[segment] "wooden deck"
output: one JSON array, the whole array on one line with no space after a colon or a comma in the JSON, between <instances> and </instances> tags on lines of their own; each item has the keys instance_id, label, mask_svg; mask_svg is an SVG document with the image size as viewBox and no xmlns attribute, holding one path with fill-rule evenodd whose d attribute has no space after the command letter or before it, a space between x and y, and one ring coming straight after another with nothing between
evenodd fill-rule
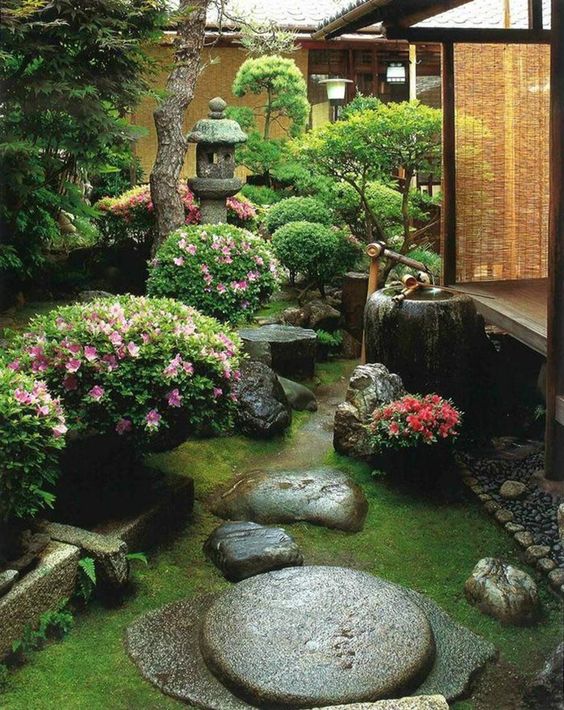
<instances>
[{"instance_id":1,"label":"wooden deck","mask_svg":"<svg viewBox=\"0 0 564 710\"><path fill-rule=\"evenodd\" d=\"M529 279L531 280L477 282L457 284L454 288L473 297L480 312L486 321L501 328L526 345L543 355L547 355L547 315L548 279Z\"/></svg>"}]
</instances>

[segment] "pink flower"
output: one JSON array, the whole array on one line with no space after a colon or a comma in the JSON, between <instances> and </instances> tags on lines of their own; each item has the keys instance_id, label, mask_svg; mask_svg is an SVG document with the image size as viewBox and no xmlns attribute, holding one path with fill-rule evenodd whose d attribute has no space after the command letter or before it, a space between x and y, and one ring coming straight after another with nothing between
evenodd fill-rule
<instances>
[{"instance_id":1,"label":"pink flower","mask_svg":"<svg viewBox=\"0 0 564 710\"><path fill-rule=\"evenodd\" d=\"M115 346L117 346L121 345L123 341L121 335L116 331L114 331L110 334L109 338L110 342Z\"/></svg>"},{"instance_id":2,"label":"pink flower","mask_svg":"<svg viewBox=\"0 0 564 710\"><path fill-rule=\"evenodd\" d=\"M31 403L32 399L30 394L26 391L19 388L14 391L14 397L18 403L23 404L27 404Z\"/></svg>"},{"instance_id":3,"label":"pink flower","mask_svg":"<svg viewBox=\"0 0 564 710\"><path fill-rule=\"evenodd\" d=\"M34 360L32 364L32 371L35 373L43 372L47 370L48 363L45 357L42 356Z\"/></svg>"},{"instance_id":4,"label":"pink flower","mask_svg":"<svg viewBox=\"0 0 564 710\"><path fill-rule=\"evenodd\" d=\"M104 355L102 359L102 360L105 364L107 366L107 370L110 372L116 369L117 369L118 365L115 355Z\"/></svg>"},{"instance_id":5,"label":"pink flower","mask_svg":"<svg viewBox=\"0 0 564 710\"><path fill-rule=\"evenodd\" d=\"M223 393L223 392L222 388L216 387L214 387L213 390L213 394L214 398L216 398L220 397Z\"/></svg>"},{"instance_id":6,"label":"pink flower","mask_svg":"<svg viewBox=\"0 0 564 710\"><path fill-rule=\"evenodd\" d=\"M28 355L29 353L31 359L33 359L44 356L43 355L43 350L41 347L37 346L33 346L28 349Z\"/></svg>"},{"instance_id":7,"label":"pink flower","mask_svg":"<svg viewBox=\"0 0 564 710\"><path fill-rule=\"evenodd\" d=\"M65 365L66 370L71 373L75 373L76 372L80 369L81 365L81 361L75 358L71 358Z\"/></svg>"},{"instance_id":8,"label":"pink flower","mask_svg":"<svg viewBox=\"0 0 564 710\"><path fill-rule=\"evenodd\" d=\"M49 406L47 405L42 405L38 407L37 406L36 413L40 416L47 416L49 413Z\"/></svg>"},{"instance_id":9,"label":"pink flower","mask_svg":"<svg viewBox=\"0 0 564 710\"><path fill-rule=\"evenodd\" d=\"M189 244L186 248L186 252L191 255L195 255L197 251L197 249L196 245L192 244Z\"/></svg>"},{"instance_id":10,"label":"pink flower","mask_svg":"<svg viewBox=\"0 0 564 710\"><path fill-rule=\"evenodd\" d=\"M67 348L70 353L74 355L77 355L81 353L82 349L81 345L77 344L69 344L68 343Z\"/></svg>"},{"instance_id":11,"label":"pink flower","mask_svg":"<svg viewBox=\"0 0 564 710\"><path fill-rule=\"evenodd\" d=\"M390 435L395 436L399 435L400 431L400 428L397 422L393 421L392 421L389 426L388 430L390 434Z\"/></svg>"},{"instance_id":12,"label":"pink flower","mask_svg":"<svg viewBox=\"0 0 564 710\"><path fill-rule=\"evenodd\" d=\"M145 418L146 422L146 428L151 430L155 430L159 428L160 422L162 418L156 409L151 409L147 414Z\"/></svg>"},{"instance_id":13,"label":"pink flower","mask_svg":"<svg viewBox=\"0 0 564 710\"><path fill-rule=\"evenodd\" d=\"M121 418L117 423L115 427L115 431L120 435L122 435L127 432L131 431L132 427L132 423L130 419Z\"/></svg>"},{"instance_id":14,"label":"pink flower","mask_svg":"<svg viewBox=\"0 0 564 710\"><path fill-rule=\"evenodd\" d=\"M225 293L226 289L226 287L223 283L219 283L217 286L217 289L218 293Z\"/></svg>"},{"instance_id":15,"label":"pink flower","mask_svg":"<svg viewBox=\"0 0 564 710\"><path fill-rule=\"evenodd\" d=\"M64 423L59 423L53 427L52 430L53 435L57 438L65 435L68 430Z\"/></svg>"},{"instance_id":16,"label":"pink flower","mask_svg":"<svg viewBox=\"0 0 564 710\"><path fill-rule=\"evenodd\" d=\"M70 374L65 376L62 383L65 390L69 391L76 390L78 385L78 381L75 375Z\"/></svg>"},{"instance_id":17,"label":"pink flower","mask_svg":"<svg viewBox=\"0 0 564 710\"><path fill-rule=\"evenodd\" d=\"M85 359L89 362L90 362L94 361L97 357L97 350L95 347L91 346L85 346L84 349L84 353Z\"/></svg>"},{"instance_id":18,"label":"pink flower","mask_svg":"<svg viewBox=\"0 0 564 710\"><path fill-rule=\"evenodd\" d=\"M133 357L138 357L140 349L138 345L137 345L132 341L128 343L127 347L128 351L132 358Z\"/></svg>"},{"instance_id":19,"label":"pink flower","mask_svg":"<svg viewBox=\"0 0 564 710\"><path fill-rule=\"evenodd\" d=\"M183 362L182 366L184 370L185 373L189 375L193 374L194 370L194 365L190 362Z\"/></svg>"},{"instance_id":20,"label":"pink flower","mask_svg":"<svg viewBox=\"0 0 564 710\"><path fill-rule=\"evenodd\" d=\"M9 369L13 371L18 371L20 368L20 363L19 359L15 359L7 365L8 369Z\"/></svg>"},{"instance_id":21,"label":"pink flower","mask_svg":"<svg viewBox=\"0 0 564 710\"><path fill-rule=\"evenodd\" d=\"M104 388L98 385L94 385L88 393L88 397L89 396L95 401L99 401L102 397L104 394Z\"/></svg>"},{"instance_id":22,"label":"pink flower","mask_svg":"<svg viewBox=\"0 0 564 710\"><path fill-rule=\"evenodd\" d=\"M181 407L182 397L180 394L178 389L175 389L167 394L167 401L169 406L174 407Z\"/></svg>"},{"instance_id":23,"label":"pink flower","mask_svg":"<svg viewBox=\"0 0 564 710\"><path fill-rule=\"evenodd\" d=\"M183 266L184 264L184 258L182 257L174 257L173 260L174 264L178 266Z\"/></svg>"}]
</instances>

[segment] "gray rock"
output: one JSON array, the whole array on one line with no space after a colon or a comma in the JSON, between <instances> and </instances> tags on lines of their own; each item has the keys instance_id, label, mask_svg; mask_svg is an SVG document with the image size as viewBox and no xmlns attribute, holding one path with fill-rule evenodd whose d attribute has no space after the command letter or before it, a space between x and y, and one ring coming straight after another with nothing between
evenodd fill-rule
<instances>
[{"instance_id":1,"label":"gray rock","mask_svg":"<svg viewBox=\"0 0 564 710\"><path fill-rule=\"evenodd\" d=\"M560 567L552 570L548 574L549 583L553 589L560 589L560 587L564 585L564 568Z\"/></svg>"},{"instance_id":2,"label":"gray rock","mask_svg":"<svg viewBox=\"0 0 564 710\"><path fill-rule=\"evenodd\" d=\"M544 557L537 560L537 568L543 573L547 574L556 568L556 563L552 559L547 557Z\"/></svg>"},{"instance_id":3,"label":"gray rock","mask_svg":"<svg viewBox=\"0 0 564 710\"><path fill-rule=\"evenodd\" d=\"M317 337L314 330L290 326L273 324L255 328L240 329L239 334L244 342L245 350L249 348L248 343L262 343L268 345L270 351L272 368L278 373L287 376L299 375L310 378L314 373L317 342Z\"/></svg>"},{"instance_id":4,"label":"gray rock","mask_svg":"<svg viewBox=\"0 0 564 710\"><path fill-rule=\"evenodd\" d=\"M513 513L509 509L501 508L495 512L495 517L498 522L505 524L512 521L514 517Z\"/></svg>"},{"instance_id":5,"label":"gray rock","mask_svg":"<svg viewBox=\"0 0 564 710\"><path fill-rule=\"evenodd\" d=\"M564 664L564 642L561 642L552 654L547 660L542 670L533 680L524 697L524 706L533 710L564 710L564 676L563 672Z\"/></svg>"},{"instance_id":6,"label":"gray rock","mask_svg":"<svg viewBox=\"0 0 564 710\"><path fill-rule=\"evenodd\" d=\"M477 607L484 613L494 617L506 624L523 624L533 621L538 611L539 600L536 584L530 575L496 558L484 558L478 562L471 575L466 582L464 588L466 597L469 602Z\"/></svg>"},{"instance_id":7,"label":"gray rock","mask_svg":"<svg viewBox=\"0 0 564 710\"><path fill-rule=\"evenodd\" d=\"M449 707L443 695L420 695L394 699L384 700L367 703L358 703L326 707L322 709L318 708L312 710L448 710Z\"/></svg>"},{"instance_id":8,"label":"gray rock","mask_svg":"<svg viewBox=\"0 0 564 710\"><path fill-rule=\"evenodd\" d=\"M505 529L512 534L524 531L525 529L523 525L512 522L508 522L505 526Z\"/></svg>"},{"instance_id":9,"label":"gray rock","mask_svg":"<svg viewBox=\"0 0 564 710\"><path fill-rule=\"evenodd\" d=\"M372 420L372 415L375 409L402 396L405 392L402 382L398 375L390 373L384 365L378 364L367 364L356 367L351 377L346 395L346 401L338 406L335 416L334 427L334 447L340 453L359 458L366 458L373 454L374 450L369 438L369 425Z\"/></svg>"},{"instance_id":10,"label":"gray rock","mask_svg":"<svg viewBox=\"0 0 564 710\"><path fill-rule=\"evenodd\" d=\"M527 548L534 544L534 539L531 533L527 530L523 530L514 534L514 538L518 543L522 547Z\"/></svg>"},{"instance_id":11,"label":"gray rock","mask_svg":"<svg viewBox=\"0 0 564 710\"><path fill-rule=\"evenodd\" d=\"M43 524L43 529L55 540L76 546L86 555L93 558L96 566L97 584L110 590L118 590L126 586L129 580L129 562L127 558L128 550L127 544L122 540L110 535L101 534L73 526L50 522Z\"/></svg>"},{"instance_id":12,"label":"gray rock","mask_svg":"<svg viewBox=\"0 0 564 710\"><path fill-rule=\"evenodd\" d=\"M270 367L272 364L272 358L270 345L268 342L264 342L252 340L243 340L243 345L242 350L248 357L252 361L261 362Z\"/></svg>"},{"instance_id":13,"label":"gray rock","mask_svg":"<svg viewBox=\"0 0 564 710\"><path fill-rule=\"evenodd\" d=\"M316 330L321 329L328 331L334 331L339 327L341 319L341 312L335 308L326 301L320 299L316 299L309 302L306 307L308 312L308 326Z\"/></svg>"},{"instance_id":14,"label":"gray rock","mask_svg":"<svg viewBox=\"0 0 564 710\"><path fill-rule=\"evenodd\" d=\"M282 386L292 409L300 411L308 411L313 412L318 410L317 400L313 392L308 387L278 375L278 379Z\"/></svg>"},{"instance_id":15,"label":"gray rock","mask_svg":"<svg viewBox=\"0 0 564 710\"><path fill-rule=\"evenodd\" d=\"M250 703L265 706L301 707L372 700L402 693L413 686L432 664L435 654L433 632L425 614L415 602L407 598L402 589L366 573L337 567L303 567L282 570L247 579L220 595L207 612L202 624L200 648L205 661L214 674Z\"/></svg>"},{"instance_id":16,"label":"gray rock","mask_svg":"<svg viewBox=\"0 0 564 710\"><path fill-rule=\"evenodd\" d=\"M83 303L87 303L103 298L111 298L116 295L103 290L83 290L78 295L78 300Z\"/></svg>"},{"instance_id":17,"label":"gray rock","mask_svg":"<svg viewBox=\"0 0 564 710\"><path fill-rule=\"evenodd\" d=\"M234 390L238 400L236 419L236 426L239 431L250 436L260 438L269 438L281 433L290 425L292 416L291 408L283 388L273 370L263 363L259 362L245 362L241 368L241 378L235 385Z\"/></svg>"},{"instance_id":18,"label":"gray rock","mask_svg":"<svg viewBox=\"0 0 564 710\"><path fill-rule=\"evenodd\" d=\"M557 513L557 521L560 539L563 544L564 542L564 503L561 503L558 508Z\"/></svg>"},{"instance_id":19,"label":"gray rock","mask_svg":"<svg viewBox=\"0 0 564 710\"><path fill-rule=\"evenodd\" d=\"M308 327L309 321L309 314L305 308L293 306L284 310L281 315L281 324L299 327Z\"/></svg>"},{"instance_id":20,"label":"gray rock","mask_svg":"<svg viewBox=\"0 0 564 710\"><path fill-rule=\"evenodd\" d=\"M529 564L533 565L541 558L546 557L546 555L550 554L550 547L543 545L532 545L525 550L525 561Z\"/></svg>"},{"instance_id":21,"label":"gray rock","mask_svg":"<svg viewBox=\"0 0 564 710\"><path fill-rule=\"evenodd\" d=\"M0 596L6 594L13 586L19 577L19 573L17 570L9 569L0 573Z\"/></svg>"},{"instance_id":22,"label":"gray rock","mask_svg":"<svg viewBox=\"0 0 564 710\"><path fill-rule=\"evenodd\" d=\"M368 508L368 504L362 489L341 471L329 468L319 468L310 470L282 470L258 471L245 476L216 498L212 505L213 512L221 518L233 520L249 520L266 524L304 521L347 531L358 531L362 529Z\"/></svg>"},{"instance_id":23,"label":"gray rock","mask_svg":"<svg viewBox=\"0 0 564 710\"><path fill-rule=\"evenodd\" d=\"M503 498L511 500L518 499L526 495L528 491L526 484L519 481L510 480L506 480L502 485L499 492Z\"/></svg>"},{"instance_id":24,"label":"gray rock","mask_svg":"<svg viewBox=\"0 0 564 710\"><path fill-rule=\"evenodd\" d=\"M262 526L252 522L227 522L215 529L204 545L204 553L220 570L229 581L238 581L265 572L303 564L303 556L297 544L283 529Z\"/></svg>"}]
</instances>

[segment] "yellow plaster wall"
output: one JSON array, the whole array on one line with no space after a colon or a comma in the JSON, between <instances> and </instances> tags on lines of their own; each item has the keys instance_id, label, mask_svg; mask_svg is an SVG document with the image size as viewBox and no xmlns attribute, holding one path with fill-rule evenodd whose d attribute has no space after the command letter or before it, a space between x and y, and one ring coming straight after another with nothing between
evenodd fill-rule
<instances>
[{"instance_id":1,"label":"yellow plaster wall","mask_svg":"<svg viewBox=\"0 0 564 710\"><path fill-rule=\"evenodd\" d=\"M246 58L246 54L237 47L212 47L204 51L202 58L204 69L198 81L194 98L185 114L185 130L189 131L197 120L208 115L208 101L215 96L221 96L229 105L248 106L254 108L264 102L260 96L251 95L240 99L232 95L231 86L237 70ZM141 101L132 117L132 123L145 129L146 134L136 142L136 152L141 162L147 180L156 154L156 134L152 115L156 99L146 98ZM158 45L151 53L158 62L158 69L152 80L153 86L159 90L164 90L174 51L170 45ZM185 177L195 174L195 145L190 145L183 172ZM306 78L308 57L307 50L301 49L291 55ZM245 170L237 169L241 177L245 174ZM281 133L281 129L273 127L273 136L277 130Z\"/></svg>"}]
</instances>

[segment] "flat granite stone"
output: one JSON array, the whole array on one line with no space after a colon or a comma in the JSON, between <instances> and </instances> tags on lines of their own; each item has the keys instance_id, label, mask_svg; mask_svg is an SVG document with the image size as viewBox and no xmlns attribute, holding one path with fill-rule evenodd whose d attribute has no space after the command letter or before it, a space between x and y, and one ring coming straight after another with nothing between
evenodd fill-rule
<instances>
[{"instance_id":1,"label":"flat granite stone","mask_svg":"<svg viewBox=\"0 0 564 710\"><path fill-rule=\"evenodd\" d=\"M165 693L183 701L208 710L247 710L258 705L247 702L234 695L211 672L204 661L200 649L202 621L214 601L222 598L222 594L175 602L138 618L126 631L126 648L144 677L158 687ZM394 585L387 585L405 596L400 599L413 602L425 613L432 628L436 649L435 660L426 679L420 679L420 684L406 707L407 699L381 701L396 704L391 706L376 704L376 708L384 710L433 710L446 707L444 703L438 705L412 704L427 701L423 696L439 694L452 701L466 693L472 677L486 662L495 656L495 648L452 620L436 603L416 592ZM349 620L336 630L344 634L336 640L335 654L341 650L343 663L347 660L346 651L351 648L348 637ZM389 584L365 573L337 568L323 568L330 578L334 573L365 577L381 584ZM236 586L231 591L253 582L295 572L316 569L310 567L261 575ZM257 601L250 633L259 633L258 612L264 599L260 597ZM374 631L375 623L374 619L365 629L365 639ZM317 607L311 611L312 629L318 612L328 615ZM294 651L288 662L296 659L302 651L302 647ZM262 658L253 650L252 656L260 665ZM362 699L353 700L352 709L356 710ZM267 627L261 627L265 640L269 638ZM295 604L291 598L288 604L289 613ZM343 618L339 607L336 618ZM261 702L258 706L264 710L267 706Z\"/></svg>"},{"instance_id":2,"label":"flat granite stone","mask_svg":"<svg viewBox=\"0 0 564 710\"><path fill-rule=\"evenodd\" d=\"M256 350L256 345L247 345L251 343L267 343L270 353L271 366L277 373L288 376L297 375L309 377L314 374L317 345L317 336L315 330L292 326L273 324L255 328L246 328L239 330L239 334L243 341L245 349Z\"/></svg>"},{"instance_id":3,"label":"flat granite stone","mask_svg":"<svg viewBox=\"0 0 564 710\"><path fill-rule=\"evenodd\" d=\"M207 611L201 628L200 649L208 666L224 683L247 701L263 706L305 707L374 700L396 694L404 695L418 685L433 663L435 652L433 632L425 614L416 602L409 599L402 589L367 573L344 568L316 566L286 569L247 579L222 594Z\"/></svg>"},{"instance_id":4,"label":"flat granite stone","mask_svg":"<svg viewBox=\"0 0 564 710\"><path fill-rule=\"evenodd\" d=\"M204 544L204 552L229 581L237 581L266 572L287 567L303 565L303 556L298 546L290 536L281 528L266 527L252 522L237 521L225 523L216 528Z\"/></svg>"},{"instance_id":5,"label":"flat granite stone","mask_svg":"<svg viewBox=\"0 0 564 710\"><path fill-rule=\"evenodd\" d=\"M390 699L367 703L358 703L320 708L313 708L308 710L448 710L449 707L443 695L433 695L431 696L412 696L396 699Z\"/></svg>"},{"instance_id":6,"label":"flat granite stone","mask_svg":"<svg viewBox=\"0 0 564 710\"><path fill-rule=\"evenodd\" d=\"M358 531L362 529L368 508L368 504L362 489L347 476L339 470L324 467L310 470L282 470L258 471L241 478L212 502L212 510L219 517L230 520L249 520L265 524L305 521L347 531Z\"/></svg>"}]
</instances>

